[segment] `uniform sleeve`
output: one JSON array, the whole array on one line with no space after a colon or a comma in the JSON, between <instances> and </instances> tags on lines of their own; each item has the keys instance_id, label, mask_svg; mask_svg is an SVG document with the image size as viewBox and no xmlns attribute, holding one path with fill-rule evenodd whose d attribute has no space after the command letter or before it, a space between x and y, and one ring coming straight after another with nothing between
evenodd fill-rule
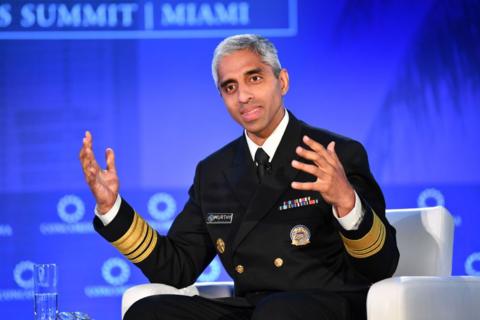
<instances>
[{"instance_id":1,"label":"uniform sleeve","mask_svg":"<svg viewBox=\"0 0 480 320\"><path fill-rule=\"evenodd\" d=\"M362 203L364 210L364 216L357 230L346 230L338 224L340 235L344 245L347 256L349 260L356 270L372 282L375 282L386 278L392 276L396 269L399 258L399 253L396 241L396 230L390 225L385 216L385 201L381 190L370 171L366 151L360 143L353 141L349 141L343 147L339 154L341 160L348 178L351 184L354 188Z\"/></svg>"},{"instance_id":2,"label":"uniform sleeve","mask_svg":"<svg viewBox=\"0 0 480 320\"><path fill-rule=\"evenodd\" d=\"M184 208L175 220L166 236L160 235L122 198L119 212L114 219L106 226L95 216L94 221L94 229L115 247L127 258L141 269L150 282L167 284L179 288L185 287L193 283L214 257L215 251L205 226L200 205L200 190L199 186L200 172L200 164L197 168L193 186L189 190L189 199Z\"/></svg>"}]
</instances>

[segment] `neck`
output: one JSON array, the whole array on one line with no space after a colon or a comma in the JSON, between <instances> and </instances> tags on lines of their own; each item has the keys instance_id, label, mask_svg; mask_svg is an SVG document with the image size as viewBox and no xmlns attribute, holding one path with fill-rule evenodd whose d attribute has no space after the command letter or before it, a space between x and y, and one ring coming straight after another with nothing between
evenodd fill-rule
<instances>
[{"instance_id":1,"label":"neck","mask_svg":"<svg viewBox=\"0 0 480 320\"><path fill-rule=\"evenodd\" d=\"M251 132L247 131L248 136L253 142L259 146L262 146L268 138L278 126L282 120L284 116L286 111L284 106L282 106L276 113L271 123L267 125L267 127L263 130L259 132Z\"/></svg>"}]
</instances>

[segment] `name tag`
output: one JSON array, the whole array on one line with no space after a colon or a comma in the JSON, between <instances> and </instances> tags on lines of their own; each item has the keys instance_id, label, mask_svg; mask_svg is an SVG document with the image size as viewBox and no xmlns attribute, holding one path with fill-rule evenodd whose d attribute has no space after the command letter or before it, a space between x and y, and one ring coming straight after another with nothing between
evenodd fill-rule
<instances>
[{"instance_id":1,"label":"name tag","mask_svg":"<svg viewBox=\"0 0 480 320\"><path fill-rule=\"evenodd\" d=\"M209 213L207 214L206 223L209 224L231 224L233 219L233 213Z\"/></svg>"}]
</instances>

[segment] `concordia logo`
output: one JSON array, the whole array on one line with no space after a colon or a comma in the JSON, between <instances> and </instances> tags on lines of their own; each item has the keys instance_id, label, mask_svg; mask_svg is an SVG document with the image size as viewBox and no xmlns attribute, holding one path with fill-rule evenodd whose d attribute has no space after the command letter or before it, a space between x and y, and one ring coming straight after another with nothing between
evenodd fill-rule
<instances>
[{"instance_id":1,"label":"concordia logo","mask_svg":"<svg viewBox=\"0 0 480 320\"><path fill-rule=\"evenodd\" d=\"M427 207L441 206L445 206L445 198L443 194L440 190L433 188L427 188L420 193L417 199L417 203L418 207L422 208ZM453 216L455 226L459 227L462 223L462 218L458 215Z\"/></svg>"},{"instance_id":2,"label":"concordia logo","mask_svg":"<svg viewBox=\"0 0 480 320\"><path fill-rule=\"evenodd\" d=\"M444 206L445 202L445 200L443 194L438 190L434 188L430 188L423 190L419 195L417 201L417 205L422 208L425 207L440 206ZM432 204L427 203L429 199L433 200L435 202Z\"/></svg>"},{"instance_id":3,"label":"concordia logo","mask_svg":"<svg viewBox=\"0 0 480 320\"><path fill-rule=\"evenodd\" d=\"M108 297L121 296L125 290L130 287L125 285L128 281L130 277L130 268L128 264L124 260L120 258L114 257L106 260L102 266L101 271L103 279L110 285L92 286L88 286L84 288L85 295L91 298Z\"/></svg>"},{"instance_id":4,"label":"concordia logo","mask_svg":"<svg viewBox=\"0 0 480 320\"><path fill-rule=\"evenodd\" d=\"M176 213L177 209L176 201L170 194L161 192L153 195L150 198L147 205L149 214L156 220L147 220L148 224L153 228L159 231L167 232L173 222L173 219Z\"/></svg>"},{"instance_id":5,"label":"concordia logo","mask_svg":"<svg viewBox=\"0 0 480 320\"><path fill-rule=\"evenodd\" d=\"M465 271L467 275L474 276L480 276L480 252L474 252L466 259L465 264Z\"/></svg>"},{"instance_id":6,"label":"concordia logo","mask_svg":"<svg viewBox=\"0 0 480 320\"><path fill-rule=\"evenodd\" d=\"M33 299L33 262L29 261L21 261L13 268L13 281L17 284L19 288L11 289L0 289L0 302L5 301L10 301L29 300Z\"/></svg>"},{"instance_id":7,"label":"concordia logo","mask_svg":"<svg viewBox=\"0 0 480 320\"><path fill-rule=\"evenodd\" d=\"M41 233L45 235L64 234L83 234L94 233L92 222L79 222L84 217L85 211L85 206L83 200L78 196L69 194L71 195L66 195L59 199L57 206L57 214L63 222L59 223L41 223L39 227Z\"/></svg>"}]
</instances>

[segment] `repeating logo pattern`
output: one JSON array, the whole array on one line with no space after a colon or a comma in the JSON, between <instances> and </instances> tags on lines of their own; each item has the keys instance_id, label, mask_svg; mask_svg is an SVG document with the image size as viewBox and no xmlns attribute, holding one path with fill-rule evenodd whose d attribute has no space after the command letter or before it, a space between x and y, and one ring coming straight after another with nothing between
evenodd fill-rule
<instances>
[{"instance_id":1,"label":"repeating logo pattern","mask_svg":"<svg viewBox=\"0 0 480 320\"><path fill-rule=\"evenodd\" d=\"M162 232L167 232L170 227L177 212L177 205L175 200L173 196L167 193L163 192L159 192L152 195L149 199L147 204L148 212L155 220L148 220L149 225L155 229Z\"/></svg>"},{"instance_id":2,"label":"repeating logo pattern","mask_svg":"<svg viewBox=\"0 0 480 320\"><path fill-rule=\"evenodd\" d=\"M440 206L444 206L445 204L445 200L444 196L440 190L433 188L429 188L424 190L423 190L418 197L417 203L418 207L422 208L425 207Z\"/></svg>"},{"instance_id":3,"label":"repeating logo pattern","mask_svg":"<svg viewBox=\"0 0 480 320\"><path fill-rule=\"evenodd\" d=\"M121 258L115 257L105 260L100 270L103 280L109 285L97 285L87 286L83 289L86 296L91 298L112 297L121 296L128 287L127 283L130 278L130 264Z\"/></svg>"},{"instance_id":4,"label":"repeating logo pattern","mask_svg":"<svg viewBox=\"0 0 480 320\"><path fill-rule=\"evenodd\" d=\"M19 261L14 267L12 275L13 277L13 281L17 286L17 288L8 288L4 289L0 288L0 302L5 301L14 301L31 300L33 296L33 262L26 260Z\"/></svg>"},{"instance_id":5,"label":"repeating logo pattern","mask_svg":"<svg viewBox=\"0 0 480 320\"><path fill-rule=\"evenodd\" d=\"M63 222L51 222L41 223L39 227L41 234L45 235L68 234L86 234L93 233L94 231L91 221L80 221L84 218L85 212L85 205L83 200L78 195L68 194L59 199L57 205L57 215Z\"/></svg>"},{"instance_id":6,"label":"repeating logo pattern","mask_svg":"<svg viewBox=\"0 0 480 320\"><path fill-rule=\"evenodd\" d=\"M480 252L475 252L470 255L467 258L465 262L465 272L467 275L476 276L480 276Z\"/></svg>"}]
</instances>

